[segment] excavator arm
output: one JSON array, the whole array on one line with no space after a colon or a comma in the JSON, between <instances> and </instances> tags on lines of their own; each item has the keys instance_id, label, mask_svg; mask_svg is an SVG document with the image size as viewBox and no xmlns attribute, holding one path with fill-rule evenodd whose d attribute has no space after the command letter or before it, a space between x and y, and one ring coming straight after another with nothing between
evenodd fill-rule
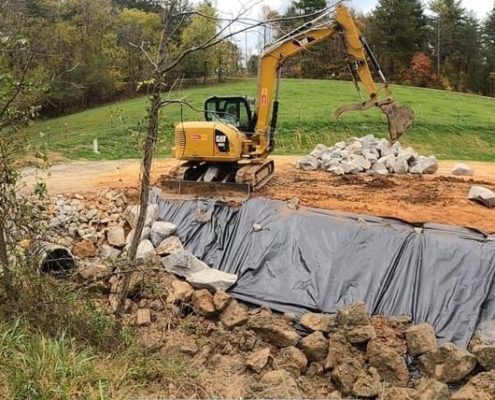
<instances>
[{"instance_id":1,"label":"excavator arm","mask_svg":"<svg viewBox=\"0 0 495 400\"><path fill-rule=\"evenodd\" d=\"M413 114L411 110L405 107L401 107L391 96L388 84L383 75L377 61L355 23L347 7L340 5L336 7L333 23L323 22L324 15L313 20L280 39L265 50L260 61L260 70L257 100L257 115L256 132L259 137L258 154L273 151L278 108L278 89L280 70L285 60L298 54L319 43L338 35L342 37L351 69L355 78L359 78L368 95L368 100L363 103L342 106L333 114L337 119L343 112L358 110L365 110L375 106L380 108L387 116L389 127L389 134L391 141L395 141L411 126L413 119ZM380 99L368 63L368 57L379 75L383 82L385 98Z\"/></svg>"}]
</instances>

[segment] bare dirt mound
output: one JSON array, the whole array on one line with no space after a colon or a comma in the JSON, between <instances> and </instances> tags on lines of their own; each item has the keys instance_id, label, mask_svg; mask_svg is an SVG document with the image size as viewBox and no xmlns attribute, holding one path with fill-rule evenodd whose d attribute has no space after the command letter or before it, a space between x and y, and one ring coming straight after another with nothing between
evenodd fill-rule
<instances>
[{"instance_id":1,"label":"bare dirt mound","mask_svg":"<svg viewBox=\"0 0 495 400\"><path fill-rule=\"evenodd\" d=\"M366 174L343 176L335 176L321 171L307 172L298 170L289 164L283 164L278 169L272 181L259 191L256 195L282 200L286 200L296 197L300 199L300 205L319 208L368 214L402 219L412 223L433 222L459 225L478 229L488 232L495 232L495 210L486 208L467 199L470 186L476 184L495 187L494 181L486 177L466 179L447 176L375 176Z\"/></svg>"}]
</instances>

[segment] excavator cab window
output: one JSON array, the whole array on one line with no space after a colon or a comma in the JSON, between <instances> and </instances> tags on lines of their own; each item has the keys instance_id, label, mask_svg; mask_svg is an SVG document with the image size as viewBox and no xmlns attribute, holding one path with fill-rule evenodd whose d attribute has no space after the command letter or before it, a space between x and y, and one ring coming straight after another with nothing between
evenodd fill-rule
<instances>
[{"instance_id":1,"label":"excavator cab window","mask_svg":"<svg viewBox=\"0 0 495 400\"><path fill-rule=\"evenodd\" d=\"M208 121L222 121L233 125L243 132L253 132L255 123L248 100L244 97L211 97L205 101L205 119Z\"/></svg>"}]
</instances>

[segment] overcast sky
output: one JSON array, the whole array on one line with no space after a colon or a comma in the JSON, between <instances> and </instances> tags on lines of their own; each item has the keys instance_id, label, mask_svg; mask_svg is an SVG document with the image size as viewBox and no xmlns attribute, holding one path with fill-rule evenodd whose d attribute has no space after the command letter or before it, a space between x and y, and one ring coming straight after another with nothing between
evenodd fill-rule
<instances>
[{"instance_id":1,"label":"overcast sky","mask_svg":"<svg viewBox=\"0 0 495 400\"><path fill-rule=\"evenodd\" d=\"M230 0L214 0L217 5L217 9L225 16L237 15L244 5L249 7L256 4L249 12L249 17L259 19L263 4L280 12L284 12L291 0L244 0L240 1ZM493 9L495 0L462 0L462 4L466 9L473 10L480 19L484 19L487 15L489 11ZM235 39L244 52L250 54L255 53L257 47L262 35L261 32L252 32L247 34L238 35ZM348 0L347 4L352 7L363 12L371 11L376 5L379 0ZM426 4L429 1L422 1Z\"/></svg>"}]
</instances>

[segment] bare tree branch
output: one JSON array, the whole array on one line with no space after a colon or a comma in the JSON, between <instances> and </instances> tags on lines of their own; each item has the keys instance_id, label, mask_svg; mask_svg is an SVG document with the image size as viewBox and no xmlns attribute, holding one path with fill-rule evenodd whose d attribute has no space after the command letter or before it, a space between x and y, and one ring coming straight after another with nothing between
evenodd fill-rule
<instances>
[{"instance_id":1,"label":"bare tree branch","mask_svg":"<svg viewBox=\"0 0 495 400\"><path fill-rule=\"evenodd\" d=\"M23 69L21 77L19 81L16 85L16 87L14 91L10 97L6 102L3 107L0 111L0 118L2 118L5 113L8 109L12 103L20 93L24 84L24 82L26 78L33 59L33 55L31 53Z\"/></svg>"}]
</instances>

